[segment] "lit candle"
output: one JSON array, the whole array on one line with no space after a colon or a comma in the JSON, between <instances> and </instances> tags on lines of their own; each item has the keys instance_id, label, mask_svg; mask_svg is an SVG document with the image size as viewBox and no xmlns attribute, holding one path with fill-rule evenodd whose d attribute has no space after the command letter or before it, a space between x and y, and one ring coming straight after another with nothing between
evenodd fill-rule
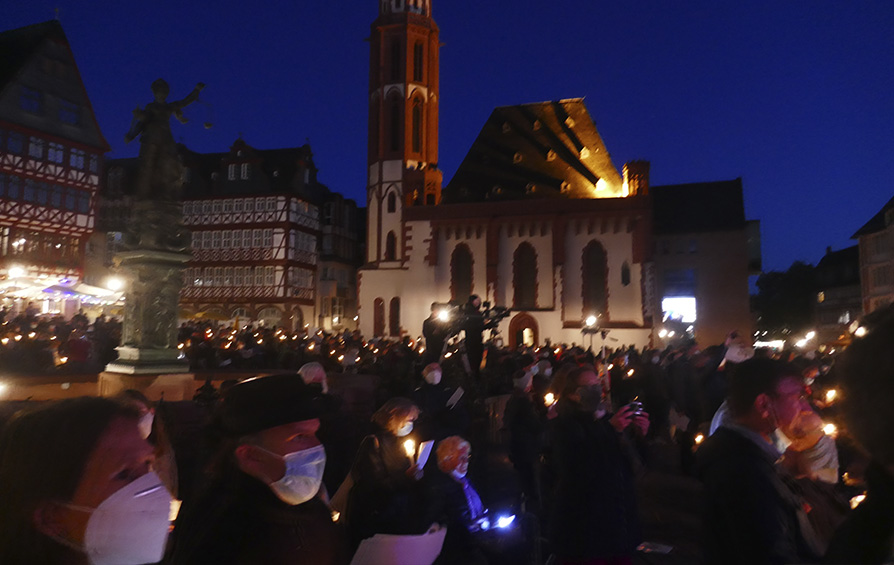
<instances>
[{"instance_id":1,"label":"lit candle","mask_svg":"<svg viewBox=\"0 0 894 565\"><path fill-rule=\"evenodd\" d=\"M403 444L406 454L410 458L411 462L414 462L415 450L415 441L412 439L407 439Z\"/></svg>"},{"instance_id":2,"label":"lit candle","mask_svg":"<svg viewBox=\"0 0 894 565\"><path fill-rule=\"evenodd\" d=\"M555 400L555 395L552 393L547 393L544 397L545 405L550 406L555 403L556 399Z\"/></svg>"}]
</instances>

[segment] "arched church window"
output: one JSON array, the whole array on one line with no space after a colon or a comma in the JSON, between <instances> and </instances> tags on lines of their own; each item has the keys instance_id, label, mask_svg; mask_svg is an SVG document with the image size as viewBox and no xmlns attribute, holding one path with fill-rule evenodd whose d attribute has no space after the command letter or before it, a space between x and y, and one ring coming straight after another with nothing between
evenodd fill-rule
<instances>
[{"instance_id":1,"label":"arched church window","mask_svg":"<svg viewBox=\"0 0 894 565\"><path fill-rule=\"evenodd\" d=\"M584 248L582 260L582 284L583 316L598 315L605 315L607 308L607 256L605 250L601 244L594 240Z\"/></svg>"},{"instance_id":2,"label":"arched church window","mask_svg":"<svg viewBox=\"0 0 894 565\"><path fill-rule=\"evenodd\" d=\"M523 310L536 308L537 284L537 259L536 252L531 244L524 242L518 246L514 254L513 267L514 308Z\"/></svg>"},{"instance_id":3,"label":"arched church window","mask_svg":"<svg viewBox=\"0 0 894 565\"><path fill-rule=\"evenodd\" d=\"M414 102L412 112L412 150L417 153L421 152L422 148L422 102L417 98Z\"/></svg>"},{"instance_id":4,"label":"arched church window","mask_svg":"<svg viewBox=\"0 0 894 565\"><path fill-rule=\"evenodd\" d=\"M400 148L400 140L402 131L400 126L401 122L401 107L399 99L395 99L391 102L390 117L390 147L391 151L398 151Z\"/></svg>"},{"instance_id":5,"label":"arched church window","mask_svg":"<svg viewBox=\"0 0 894 565\"><path fill-rule=\"evenodd\" d=\"M374 324L373 333L375 337L380 337L384 335L385 325L385 312L384 301L381 297L374 300Z\"/></svg>"},{"instance_id":6,"label":"arched church window","mask_svg":"<svg viewBox=\"0 0 894 565\"><path fill-rule=\"evenodd\" d=\"M452 300L465 302L472 293L473 283L473 261L471 252L469 248L466 244L458 244L451 255L450 270L451 268L451 280L450 287Z\"/></svg>"},{"instance_id":7,"label":"arched church window","mask_svg":"<svg viewBox=\"0 0 894 565\"><path fill-rule=\"evenodd\" d=\"M384 261L394 261L396 257L396 237L394 231L389 231L386 237L386 243L385 254Z\"/></svg>"},{"instance_id":8,"label":"arched church window","mask_svg":"<svg viewBox=\"0 0 894 565\"><path fill-rule=\"evenodd\" d=\"M395 297L391 299L389 307L389 334L394 337L400 337L400 297Z\"/></svg>"},{"instance_id":9,"label":"arched church window","mask_svg":"<svg viewBox=\"0 0 894 565\"><path fill-rule=\"evenodd\" d=\"M622 265L621 270L621 282L623 286L628 286L631 281L631 277L630 268L629 264L625 261Z\"/></svg>"},{"instance_id":10,"label":"arched church window","mask_svg":"<svg viewBox=\"0 0 894 565\"><path fill-rule=\"evenodd\" d=\"M393 192L389 192L387 199L387 213L394 213L396 210L396 194Z\"/></svg>"}]
</instances>

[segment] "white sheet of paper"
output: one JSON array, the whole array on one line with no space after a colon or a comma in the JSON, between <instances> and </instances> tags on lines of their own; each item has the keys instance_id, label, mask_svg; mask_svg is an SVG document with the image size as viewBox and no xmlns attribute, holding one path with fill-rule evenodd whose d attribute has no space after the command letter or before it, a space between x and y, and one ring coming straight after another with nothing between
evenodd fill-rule
<instances>
[{"instance_id":1,"label":"white sheet of paper","mask_svg":"<svg viewBox=\"0 0 894 565\"><path fill-rule=\"evenodd\" d=\"M416 459L416 463L419 469L423 469L431 453L434 441L430 440L421 443L419 447L418 452Z\"/></svg>"},{"instance_id":2,"label":"white sheet of paper","mask_svg":"<svg viewBox=\"0 0 894 565\"><path fill-rule=\"evenodd\" d=\"M420 535L399 535L377 534L372 537L362 541L352 560L350 565L401 565L411 563L415 565L431 565L440 553L446 533L446 528L442 528L436 532Z\"/></svg>"},{"instance_id":3,"label":"white sheet of paper","mask_svg":"<svg viewBox=\"0 0 894 565\"><path fill-rule=\"evenodd\" d=\"M458 387L451 397L448 400L446 404L447 407L452 409L459 401L463 395L464 391L462 387Z\"/></svg>"}]
</instances>

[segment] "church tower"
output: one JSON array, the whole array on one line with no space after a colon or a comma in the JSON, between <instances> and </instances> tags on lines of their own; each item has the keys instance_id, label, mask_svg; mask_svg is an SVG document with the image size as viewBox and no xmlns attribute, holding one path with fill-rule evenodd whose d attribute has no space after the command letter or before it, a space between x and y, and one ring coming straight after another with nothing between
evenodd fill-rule
<instances>
[{"instance_id":1,"label":"church tower","mask_svg":"<svg viewBox=\"0 0 894 565\"><path fill-rule=\"evenodd\" d=\"M405 207L438 205L441 197L442 174L438 168L439 30L431 16L431 0L379 0L379 15L371 25L370 55L368 166L368 217L367 262L384 267L399 267L406 256L401 213Z\"/></svg>"}]
</instances>

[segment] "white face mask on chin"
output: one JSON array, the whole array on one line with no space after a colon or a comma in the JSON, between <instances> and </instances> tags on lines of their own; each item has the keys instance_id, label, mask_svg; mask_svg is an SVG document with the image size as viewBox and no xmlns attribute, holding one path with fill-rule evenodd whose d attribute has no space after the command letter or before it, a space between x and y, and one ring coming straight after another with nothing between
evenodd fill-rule
<instances>
[{"instance_id":1,"label":"white face mask on chin","mask_svg":"<svg viewBox=\"0 0 894 565\"><path fill-rule=\"evenodd\" d=\"M431 371L424 376L426 382L432 385L438 385L441 381L442 374L441 371Z\"/></svg>"},{"instance_id":2,"label":"white face mask on chin","mask_svg":"<svg viewBox=\"0 0 894 565\"><path fill-rule=\"evenodd\" d=\"M95 508L67 504L67 508L90 513L85 532L83 548L78 548L86 553L92 565L135 565L158 562L162 559L168 535L171 497L155 472L149 472L120 489L104 500Z\"/></svg>"},{"instance_id":3,"label":"white face mask on chin","mask_svg":"<svg viewBox=\"0 0 894 565\"><path fill-rule=\"evenodd\" d=\"M395 433L396 437L404 437L408 435L412 432L414 425L413 421L408 421L398 429Z\"/></svg>"},{"instance_id":4,"label":"white face mask on chin","mask_svg":"<svg viewBox=\"0 0 894 565\"><path fill-rule=\"evenodd\" d=\"M326 461L325 449L322 444L314 447L280 456L256 445L259 449L282 459L285 465L285 472L282 478L269 484L272 491L284 502L293 506L306 502L314 497L320 489Z\"/></svg>"}]
</instances>

